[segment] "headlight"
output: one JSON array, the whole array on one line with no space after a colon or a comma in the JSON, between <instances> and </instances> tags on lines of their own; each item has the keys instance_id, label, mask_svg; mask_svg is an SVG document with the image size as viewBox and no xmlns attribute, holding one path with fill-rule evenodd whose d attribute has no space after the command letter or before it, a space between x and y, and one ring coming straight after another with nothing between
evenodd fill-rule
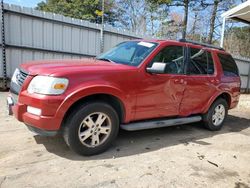
<instances>
[{"instance_id":1,"label":"headlight","mask_svg":"<svg viewBox=\"0 0 250 188\"><path fill-rule=\"evenodd\" d=\"M69 82L68 79L64 78L59 78L47 76L37 76L33 78L28 87L28 92L31 93L35 93L49 95L58 95L63 93L67 88Z\"/></svg>"}]
</instances>

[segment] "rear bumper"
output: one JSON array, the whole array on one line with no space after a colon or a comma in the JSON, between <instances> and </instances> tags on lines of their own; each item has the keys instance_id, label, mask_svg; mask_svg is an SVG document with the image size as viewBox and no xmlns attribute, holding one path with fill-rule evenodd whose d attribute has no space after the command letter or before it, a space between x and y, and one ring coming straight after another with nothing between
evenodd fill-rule
<instances>
[{"instance_id":1,"label":"rear bumper","mask_svg":"<svg viewBox=\"0 0 250 188\"><path fill-rule=\"evenodd\" d=\"M239 101L235 101L231 102L231 104L229 108L230 109L236 108L238 104Z\"/></svg>"},{"instance_id":2,"label":"rear bumper","mask_svg":"<svg viewBox=\"0 0 250 188\"><path fill-rule=\"evenodd\" d=\"M238 103L239 103L240 93L236 95L231 98L231 102L229 108L229 109L233 109L233 108L237 107Z\"/></svg>"}]
</instances>

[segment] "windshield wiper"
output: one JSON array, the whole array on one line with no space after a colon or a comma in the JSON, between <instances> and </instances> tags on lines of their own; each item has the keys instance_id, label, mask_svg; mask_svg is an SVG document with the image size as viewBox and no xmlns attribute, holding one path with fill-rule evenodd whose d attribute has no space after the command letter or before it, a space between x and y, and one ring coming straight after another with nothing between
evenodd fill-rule
<instances>
[{"instance_id":1,"label":"windshield wiper","mask_svg":"<svg viewBox=\"0 0 250 188\"><path fill-rule=\"evenodd\" d=\"M110 59L106 58L95 58L98 60L107 61L112 63L116 63Z\"/></svg>"}]
</instances>

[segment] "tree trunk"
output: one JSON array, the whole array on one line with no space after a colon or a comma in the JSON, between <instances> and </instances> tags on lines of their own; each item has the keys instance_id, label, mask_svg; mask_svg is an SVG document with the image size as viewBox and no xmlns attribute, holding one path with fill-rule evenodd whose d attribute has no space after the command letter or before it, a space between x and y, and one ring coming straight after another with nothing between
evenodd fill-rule
<instances>
[{"instance_id":1,"label":"tree trunk","mask_svg":"<svg viewBox=\"0 0 250 188\"><path fill-rule=\"evenodd\" d=\"M210 28L207 41L210 45L212 43L214 30L215 29L214 27L215 23L216 13L218 8L219 0L214 0L214 2L212 14L210 22Z\"/></svg>"},{"instance_id":2,"label":"tree trunk","mask_svg":"<svg viewBox=\"0 0 250 188\"><path fill-rule=\"evenodd\" d=\"M194 38L194 36L196 32L196 26L198 18L198 11L195 11L194 14L194 20L193 25L191 30L192 38L193 40Z\"/></svg>"},{"instance_id":3,"label":"tree trunk","mask_svg":"<svg viewBox=\"0 0 250 188\"><path fill-rule=\"evenodd\" d=\"M188 14L189 4L189 0L184 0L184 14L183 25L182 38L185 39L186 37L187 24L188 20Z\"/></svg>"},{"instance_id":4,"label":"tree trunk","mask_svg":"<svg viewBox=\"0 0 250 188\"><path fill-rule=\"evenodd\" d=\"M154 19L152 14L152 12L150 16L151 26L151 35L154 36Z\"/></svg>"},{"instance_id":5,"label":"tree trunk","mask_svg":"<svg viewBox=\"0 0 250 188\"><path fill-rule=\"evenodd\" d=\"M146 18L145 16L142 16L141 23L141 29L144 35L145 35L147 31L147 27Z\"/></svg>"}]
</instances>

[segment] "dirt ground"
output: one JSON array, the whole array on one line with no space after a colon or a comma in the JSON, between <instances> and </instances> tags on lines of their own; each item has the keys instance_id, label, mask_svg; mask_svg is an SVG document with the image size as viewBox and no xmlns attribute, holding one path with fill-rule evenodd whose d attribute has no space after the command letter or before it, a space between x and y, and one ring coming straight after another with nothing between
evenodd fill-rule
<instances>
[{"instance_id":1,"label":"dirt ground","mask_svg":"<svg viewBox=\"0 0 250 188\"><path fill-rule=\"evenodd\" d=\"M5 104L6 92L0 92L0 187L95 187L175 187L230 187L243 188L250 187L250 95L242 95L240 103L236 109L230 111L229 116L222 130L218 132L211 132L204 129L201 123L143 131L131 132L121 131L116 142L111 149L104 153L93 157L83 157L71 152L60 137L42 137L31 133L24 125L13 118L6 115L5 110Z\"/></svg>"}]
</instances>

